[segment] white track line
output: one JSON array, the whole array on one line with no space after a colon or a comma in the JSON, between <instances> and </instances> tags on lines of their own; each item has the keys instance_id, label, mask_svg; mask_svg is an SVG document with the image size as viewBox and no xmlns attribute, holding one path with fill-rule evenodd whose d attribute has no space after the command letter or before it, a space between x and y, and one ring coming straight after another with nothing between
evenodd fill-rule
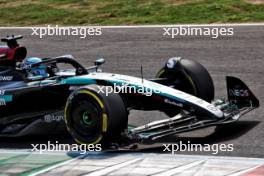
<instances>
[{"instance_id":1,"label":"white track line","mask_svg":"<svg viewBox=\"0 0 264 176\"><path fill-rule=\"evenodd\" d=\"M153 175L154 176L169 176L180 173L188 169L198 165L206 161L202 160L202 161L198 161L192 162L188 164L174 168L164 172Z\"/></svg>"},{"instance_id":2,"label":"white track line","mask_svg":"<svg viewBox=\"0 0 264 176\"><path fill-rule=\"evenodd\" d=\"M129 164L135 163L143 159L141 158L138 158L124 162L123 163L108 167L98 171L90 172L92 173L85 175L88 176L102 176L114 171L126 166L131 165Z\"/></svg>"},{"instance_id":3,"label":"white track line","mask_svg":"<svg viewBox=\"0 0 264 176\"><path fill-rule=\"evenodd\" d=\"M210 26L214 27L221 26L264 26L264 23L222 23L224 24L218 23L213 23L211 24L173 24L155 25L118 25L112 26L114 25L108 26L102 25L94 25L76 26L72 26L58 25L58 27L63 28L67 28L72 27L76 28L85 27L89 27L108 28L129 28L155 28L166 27L170 27L189 26ZM33 26L15 27L0 27L0 29L29 29L37 27L41 28L45 28L49 25L40 26L37 25ZM50 27L56 27L56 23L55 25L50 25Z\"/></svg>"},{"instance_id":4,"label":"white track line","mask_svg":"<svg viewBox=\"0 0 264 176\"><path fill-rule=\"evenodd\" d=\"M86 155L81 155L77 157L72 159L68 160L65 161L51 166L41 170L33 173L31 174L28 175L30 176L36 176L40 174L42 174L51 170L67 164L71 162L75 161L85 156Z\"/></svg>"},{"instance_id":5,"label":"white track line","mask_svg":"<svg viewBox=\"0 0 264 176\"><path fill-rule=\"evenodd\" d=\"M257 168L262 166L263 165L259 165L251 168L248 168L248 169L237 172L232 174L226 176L241 176L241 175L251 171Z\"/></svg>"},{"instance_id":6,"label":"white track line","mask_svg":"<svg viewBox=\"0 0 264 176\"><path fill-rule=\"evenodd\" d=\"M217 156L201 155L190 155L179 154L175 155L175 156L188 159L195 159L199 160L210 159L218 159L232 161L236 160L237 161L242 161L242 162L246 161L248 163L257 161L258 162L264 163L264 158L257 158L245 157L233 156L235 157L227 156Z\"/></svg>"},{"instance_id":7,"label":"white track line","mask_svg":"<svg viewBox=\"0 0 264 176\"><path fill-rule=\"evenodd\" d=\"M43 152L41 153L37 151L32 151L32 149L10 149L12 150L8 149L0 149L0 155L3 154L25 154L40 155L65 155L65 152L61 151ZM75 152L76 154L80 154L80 152Z\"/></svg>"},{"instance_id":8,"label":"white track line","mask_svg":"<svg viewBox=\"0 0 264 176\"><path fill-rule=\"evenodd\" d=\"M238 176L245 173L249 172L261 166L263 166L264 162L264 158L254 158L238 157L216 156L191 155L181 155L179 154L174 156L180 159L184 158L192 160L192 162L176 167L173 168L155 175L171 175L176 174L189 169L203 163L203 162L218 161L221 163L223 161L228 162L232 162L238 164L249 164L248 168L246 168L242 169L238 167L235 172L231 172L228 176ZM171 158L175 158L168 154L144 154L139 156L136 154L131 154L128 156L134 156L134 160L132 157L131 159L125 162L119 163L115 165L107 167L88 173L88 175L97 175L99 176L108 174L114 171L116 171L122 168L123 167L130 165L146 158L159 157L168 157L168 162L169 162ZM63 161L59 163L32 173L31 176L40 175L38 174L43 174L59 167L67 165L70 163L75 161L83 157L85 157L88 155L81 155L75 158ZM6 154L6 153L21 154L36 154L37 156L37 153L31 152L27 152L24 150L6 150L0 149L0 156L2 154L1 153ZM55 155L55 153L51 152L52 153L44 153L48 155L50 154ZM56 156L57 155L64 154L62 153L56 153ZM101 157L102 153L95 153L100 155Z\"/></svg>"}]
</instances>

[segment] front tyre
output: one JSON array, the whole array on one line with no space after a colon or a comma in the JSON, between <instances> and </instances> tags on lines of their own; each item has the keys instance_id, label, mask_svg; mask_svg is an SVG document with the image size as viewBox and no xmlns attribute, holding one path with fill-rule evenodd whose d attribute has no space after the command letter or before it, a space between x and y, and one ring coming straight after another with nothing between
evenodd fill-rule
<instances>
[{"instance_id":1,"label":"front tyre","mask_svg":"<svg viewBox=\"0 0 264 176\"><path fill-rule=\"evenodd\" d=\"M115 142L119 139L120 134L127 128L128 114L123 101L121 97L117 94L111 93L107 95L100 91L97 85L88 86L82 87L74 91L69 97L66 104L65 111L65 118L66 126L68 130L75 140L77 142L83 144L95 144L99 143L108 145L108 143ZM104 91L107 87L103 87Z\"/></svg>"},{"instance_id":2,"label":"front tyre","mask_svg":"<svg viewBox=\"0 0 264 176\"><path fill-rule=\"evenodd\" d=\"M156 77L159 78L167 78L166 85L190 94L202 99L208 102L211 102L214 98L214 86L213 81L209 73L205 67L199 63L195 61L187 59L183 59L179 57L174 57L176 58L170 58L167 62L165 66L157 73ZM167 115L172 117L179 113L179 109L177 110L171 109L173 110L166 110L164 111Z\"/></svg>"}]
</instances>

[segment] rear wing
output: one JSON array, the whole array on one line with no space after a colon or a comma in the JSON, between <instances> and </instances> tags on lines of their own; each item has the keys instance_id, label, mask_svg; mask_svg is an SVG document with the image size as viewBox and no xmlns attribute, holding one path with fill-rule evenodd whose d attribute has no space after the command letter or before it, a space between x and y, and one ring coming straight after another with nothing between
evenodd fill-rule
<instances>
[{"instance_id":1,"label":"rear wing","mask_svg":"<svg viewBox=\"0 0 264 176\"><path fill-rule=\"evenodd\" d=\"M256 97L248 87L245 83L238 78L230 76L227 76L226 78L227 90L228 98L229 102L234 104L238 106L238 108L249 107L251 107L256 108L260 106L259 100Z\"/></svg>"}]
</instances>

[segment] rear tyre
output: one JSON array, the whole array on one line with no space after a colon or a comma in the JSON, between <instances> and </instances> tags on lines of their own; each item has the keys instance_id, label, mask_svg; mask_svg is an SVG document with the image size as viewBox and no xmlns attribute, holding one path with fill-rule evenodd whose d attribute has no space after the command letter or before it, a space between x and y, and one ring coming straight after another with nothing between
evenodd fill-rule
<instances>
[{"instance_id":1,"label":"rear tyre","mask_svg":"<svg viewBox=\"0 0 264 176\"><path fill-rule=\"evenodd\" d=\"M69 96L65 109L65 119L66 125L68 130L75 140L77 142L83 144L95 144L100 143L106 145L112 142L116 142L123 131L127 128L128 114L123 101L120 95L112 93L107 95L98 90L100 89L95 85L90 86L82 87L75 91ZM106 87L102 88L105 90Z\"/></svg>"},{"instance_id":2,"label":"rear tyre","mask_svg":"<svg viewBox=\"0 0 264 176\"><path fill-rule=\"evenodd\" d=\"M168 80L166 84L169 86L173 86L174 88L185 92L191 94L204 100L208 102L211 102L214 98L214 86L213 81L208 71L199 63L195 61L186 59L176 58L172 58L170 59L169 59L166 65L157 73L156 77L159 78L167 78ZM180 112L178 111L180 110L168 110L164 111L168 116L173 116Z\"/></svg>"}]
</instances>

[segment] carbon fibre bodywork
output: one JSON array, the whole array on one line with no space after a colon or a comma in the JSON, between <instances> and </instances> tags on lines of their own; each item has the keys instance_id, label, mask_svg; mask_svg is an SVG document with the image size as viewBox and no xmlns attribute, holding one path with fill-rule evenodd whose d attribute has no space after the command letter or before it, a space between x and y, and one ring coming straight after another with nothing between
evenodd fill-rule
<instances>
[{"instance_id":1,"label":"carbon fibre bodywork","mask_svg":"<svg viewBox=\"0 0 264 176\"><path fill-rule=\"evenodd\" d=\"M114 86L133 87L134 92L118 92L122 98L128 111L131 109L146 110L157 110L172 109L180 113L176 116L166 121L155 122L132 129L130 133L139 135L151 131L162 128L173 127L170 131L160 131L154 136L150 136L151 140L157 137L180 132L192 130L198 128L232 122L236 121L243 114L259 106L259 102L245 84L237 78L231 77L227 78L229 101L225 102L210 103L197 97L162 83L162 80L158 79L148 80L125 75L110 73L103 73L98 71L98 65L91 67L87 69L71 58L67 57L59 57L57 58L44 60L41 64L47 65L61 63L67 63L74 67L70 70L62 70L52 77L39 80L28 80L23 76L23 70L10 69L10 67L5 67L2 72L1 76L11 76L12 80L2 80L0 83L0 98L1 102L0 111L0 136L19 136L29 134L39 134L42 129L44 133L53 133L57 131L64 132L63 128L57 128L57 126L52 126L51 122L60 124L60 126L64 126L63 117L63 111L67 100L73 91L81 87L89 85L106 86L113 88ZM47 128L51 127L49 131L36 125L36 120ZM173 126L181 121L188 122L189 125ZM35 133L29 126L35 127L39 132ZM151 92L151 95L147 95L146 92ZM139 92L139 88L144 91ZM231 104L232 100L235 103ZM195 126L188 126L191 124ZM33 67L39 64L31 66Z\"/></svg>"}]
</instances>

